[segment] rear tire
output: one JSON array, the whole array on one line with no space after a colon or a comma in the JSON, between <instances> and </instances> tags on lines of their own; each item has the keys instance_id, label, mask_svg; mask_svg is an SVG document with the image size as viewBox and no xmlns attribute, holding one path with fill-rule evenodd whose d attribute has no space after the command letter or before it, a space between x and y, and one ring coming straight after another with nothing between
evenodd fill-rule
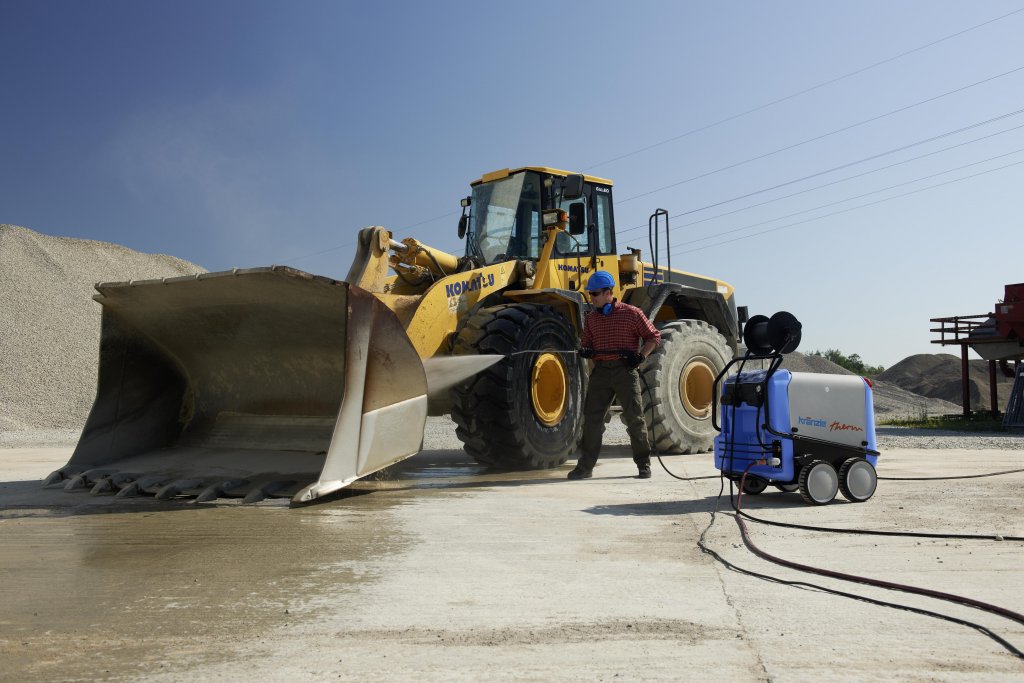
<instances>
[{"instance_id":1,"label":"rear tire","mask_svg":"<svg viewBox=\"0 0 1024 683\"><path fill-rule=\"evenodd\" d=\"M652 445L658 453L697 453L712 450L715 433L711 418L713 381L733 355L725 339L716 328L702 321L682 320L659 325L662 338L661 343L641 368L642 396L647 426Z\"/></svg>"},{"instance_id":2,"label":"rear tire","mask_svg":"<svg viewBox=\"0 0 1024 683\"><path fill-rule=\"evenodd\" d=\"M509 304L483 309L470 320L456 338L454 354L500 354L506 357L452 390L452 417L457 427L456 433L468 454L481 464L499 469L537 469L557 467L576 451L582 428L582 401L584 378L582 361L576 353L567 351L576 347L576 334L567 320L551 306L532 304ZM549 349L545 352L510 355L519 351Z\"/></svg>"},{"instance_id":3,"label":"rear tire","mask_svg":"<svg viewBox=\"0 0 1024 683\"><path fill-rule=\"evenodd\" d=\"M743 493L746 495L757 495L761 493L769 486L767 481L758 477L747 475L743 481Z\"/></svg>"},{"instance_id":4,"label":"rear tire","mask_svg":"<svg viewBox=\"0 0 1024 683\"><path fill-rule=\"evenodd\" d=\"M864 502L871 498L877 486L877 476L874 468L864 457L851 457L844 462L839 471L839 486L843 496L848 500L855 503Z\"/></svg>"}]
</instances>

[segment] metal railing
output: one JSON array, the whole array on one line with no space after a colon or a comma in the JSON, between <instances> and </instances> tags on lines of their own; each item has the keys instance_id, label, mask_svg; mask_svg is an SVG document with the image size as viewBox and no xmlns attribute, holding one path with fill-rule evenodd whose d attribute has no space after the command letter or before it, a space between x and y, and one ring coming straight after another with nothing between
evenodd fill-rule
<instances>
[{"instance_id":1,"label":"metal railing","mask_svg":"<svg viewBox=\"0 0 1024 683\"><path fill-rule=\"evenodd\" d=\"M939 323L939 327L931 328L930 332L939 334L939 339L933 339L931 343L947 345L961 345L967 343L968 338L979 328L984 326L991 318L992 313L963 316L957 316L929 319L933 323ZM978 343L979 339L975 337L970 343Z\"/></svg>"}]
</instances>

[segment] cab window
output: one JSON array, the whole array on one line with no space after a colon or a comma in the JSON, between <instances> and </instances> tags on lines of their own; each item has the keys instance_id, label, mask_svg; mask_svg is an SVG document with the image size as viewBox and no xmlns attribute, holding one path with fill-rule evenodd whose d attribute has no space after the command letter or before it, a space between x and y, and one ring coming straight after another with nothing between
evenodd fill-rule
<instances>
[{"instance_id":1,"label":"cab window","mask_svg":"<svg viewBox=\"0 0 1024 683\"><path fill-rule=\"evenodd\" d=\"M598 254L610 254L615 253L614 226L612 213L610 192L604 192L605 188L595 188L594 193L595 217Z\"/></svg>"},{"instance_id":2,"label":"cab window","mask_svg":"<svg viewBox=\"0 0 1024 683\"><path fill-rule=\"evenodd\" d=\"M581 257L585 257L589 252L589 243L588 234L571 235L566 232L561 232L556 238L554 252L554 256L559 257L576 256L578 247L578 252ZM579 204L583 205L587 225L591 222L585 199L582 198L570 201L564 200L560 202L559 207L568 213L572 204Z\"/></svg>"}]
</instances>

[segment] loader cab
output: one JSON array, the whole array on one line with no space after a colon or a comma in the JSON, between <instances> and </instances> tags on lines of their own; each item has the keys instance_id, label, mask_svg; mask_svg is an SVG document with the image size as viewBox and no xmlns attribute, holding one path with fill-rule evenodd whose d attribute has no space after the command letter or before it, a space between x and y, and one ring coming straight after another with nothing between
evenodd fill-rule
<instances>
[{"instance_id":1,"label":"loader cab","mask_svg":"<svg viewBox=\"0 0 1024 683\"><path fill-rule=\"evenodd\" d=\"M541 212L546 209L559 208L582 217L582 232L578 234L559 233L553 255L557 258L583 257L615 253L614 224L611 193L611 181L585 175L581 197L565 198L562 187L569 172L540 167L531 167L512 170L506 169L485 175L473 184L466 255L476 257L486 264L512 260L538 260L546 238L541 225Z\"/></svg>"}]
</instances>

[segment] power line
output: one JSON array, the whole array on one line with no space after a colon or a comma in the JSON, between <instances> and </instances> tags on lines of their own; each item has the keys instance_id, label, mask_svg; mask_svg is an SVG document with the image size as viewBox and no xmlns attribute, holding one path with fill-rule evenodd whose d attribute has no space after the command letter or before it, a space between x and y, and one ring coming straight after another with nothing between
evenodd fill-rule
<instances>
[{"instance_id":1,"label":"power line","mask_svg":"<svg viewBox=\"0 0 1024 683\"><path fill-rule=\"evenodd\" d=\"M720 206L804 181L919 146L1024 113L1024 108L1011 112L880 153L768 187L671 215L670 218L677 218ZM721 214L684 224L680 227L691 226L792 197L887 169L990 138L1024 127L1024 124L947 147L835 181L827 183ZM648 227L643 224L617 232L619 235Z\"/></svg>"},{"instance_id":2,"label":"power line","mask_svg":"<svg viewBox=\"0 0 1024 683\"><path fill-rule=\"evenodd\" d=\"M727 170L814 142L825 138L893 115L977 86L1024 70L1024 65L1002 73L888 112L769 152L674 183L618 201L619 205L657 192L684 184ZM780 187L843 168L936 139L988 123L983 122L945 134L855 162L853 162L779 185L687 212L691 213ZM354 246L355 241L342 244L288 259L285 263L291 263L327 253ZM460 212L455 211L397 229L408 230L432 222L453 216ZM988 122L1015 115L1024 110L1019 110L995 118Z\"/></svg>"},{"instance_id":3,"label":"power line","mask_svg":"<svg viewBox=\"0 0 1024 683\"><path fill-rule=\"evenodd\" d=\"M874 63L750 109L668 139L593 165L582 170L586 171L631 156L745 116L870 70L991 24L1024 11L1024 7L1015 10ZM355 241L343 244L289 258L285 263L292 263L339 250L355 246ZM709 173L715 173L777 153L848 129L846 128L785 148L721 169ZM397 229L406 230L456 215L460 212L452 212ZM619 204L703 177L702 175L620 201ZM898 110L884 116L902 111ZM867 122L862 122L853 126L861 125ZM972 87L980 82L966 87Z\"/></svg>"},{"instance_id":4,"label":"power line","mask_svg":"<svg viewBox=\"0 0 1024 683\"><path fill-rule=\"evenodd\" d=\"M761 235L839 215L933 189L981 176L986 174L1024 164L1024 160L979 172L974 174L951 180L886 198L800 221L719 242L713 244L677 252L676 255L691 253ZM754 225L747 226L741 229L747 229L786 218L782 217ZM869 194L873 194L907 184L903 183L885 188ZM817 209L858 198L854 197L831 204L825 205ZM1024 150L1020 149L1008 154L1018 153ZM926 178L920 178L912 182L918 182ZM959 169L950 169L950 172ZM720 233L720 236L729 233Z\"/></svg>"},{"instance_id":5,"label":"power line","mask_svg":"<svg viewBox=\"0 0 1024 683\"><path fill-rule=\"evenodd\" d=\"M976 142L1024 128L1024 123L1012 128L994 133L986 136L931 152L875 169L803 190L728 212L689 223L685 223L677 227L687 227L769 204L813 191L845 182L862 177L884 170L915 161Z\"/></svg>"},{"instance_id":6,"label":"power line","mask_svg":"<svg viewBox=\"0 0 1024 683\"><path fill-rule=\"evenodd\" d=\"M692 244L759 226L848 202L852 201L893 189L933 178L967 168L1022 152L1024 148L1019 149L936 173L916 178L912 180L894 184L880 189L814 207L753 224L703 237L682 242L681 245Z\"/></svg>"},{"instance_id":7,"label":"power line","mask_svg":"<svg viewBox=\"0 0 1024 683\"><path fill-rule=\"evenodd\" d=\"M700 179L784 152L882 119L963 91L1024 70L1024 66L1020 66L1010 70L926 99L849 125L793 144L789 145L683 180L618 201L618 205L646 196Z\"/></svg>"},{"instance_id":8,"label":"power line","mask_svg":"<svg viewBox=\"0 0 1024 683\"><path fill-rule=\"evenodd\" d=\"M673 137L593 165L582 170L587 171L626 158L715 127L781 103L893 61L928 48L1024 11L1024 7L1018 9L912 49L845 74L817 84L802 90L706 125L688 131Z\"/></svg>"}]
</instances>

